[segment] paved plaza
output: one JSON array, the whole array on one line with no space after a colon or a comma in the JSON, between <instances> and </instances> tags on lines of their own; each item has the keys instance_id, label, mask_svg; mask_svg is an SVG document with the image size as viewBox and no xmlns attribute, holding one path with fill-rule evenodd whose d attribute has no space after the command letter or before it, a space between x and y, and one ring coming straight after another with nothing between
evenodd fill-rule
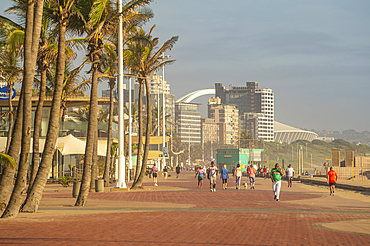
<instances>
[{"instance_id":1,"label":"paved plaza","mask_svg":"<svg viewBox=\"0 0 370 246\"><path fill-rule=\"evenodd\" d=\"M141 191L113 192L108 188L102 193L90 193L87 206L83 208L72 207L76 199L71 197L71 188L64 188L60 185L47 185L39 211L34 214L21 214L15 219L0 219L0 244L9 245L186 245L370 245L370 195L365 193L341 190L336 190L336 196L330 196L328 188L294 182L292 188L288 188L286 182L282 183L280 202L274 201L270 179L256 178L256 189L235 189L235 179L229 179L229 188L223 191L221 181L217 180L217 192L210 192L208 180L204 181L203 188L198 190L194 172L182 172L180 179L176 179L174 172L167 180L159 177L158 187L152 186L152 182L147 176L144 183L145 189ZM247 177L243 177L242 183L247 182Z\"/></svg>"}]
</instances>

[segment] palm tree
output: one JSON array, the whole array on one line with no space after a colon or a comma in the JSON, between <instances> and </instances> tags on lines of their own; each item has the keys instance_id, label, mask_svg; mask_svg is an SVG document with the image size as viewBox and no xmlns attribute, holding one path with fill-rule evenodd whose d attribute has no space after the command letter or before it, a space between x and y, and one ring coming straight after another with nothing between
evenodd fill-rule
<instances>
[{"instance_id":1,"label":"palm tree","mask_svg":"<svg viewBox=\"0 0 370 246\"><path fill-rule=\"evenodd\" d=\"M17 68L17 53L20 53L20 40L23 38L19 38L19 30L24 29L7 18L0 17L0 22L2 26L0 33L1 38L0 40L1 50L0 59L1 73L8 82L8 86L12 87L17 82L19 74L17 71L21 72L21 68ZM21 142L23 109L23 97L20 95L19 105L17 111L18 119L14 125L14 131L12 131L13 123L13 116L12 101L9 100L9 110L6 115L9 116L9 130L6 148L6 152L17 161L18 159ZM12 192L14 176L15 174L16 168L11 166L10 163L6 163L3 167L2 177L0 180L0 215L3 212L9 201ZM12 136L12 145L10 145L10 140Z\"/></svg>"},{"instance_id":2,"label":"palm tree","mask_svg":"<svg viewBox=\"0 0 370 246\"><path fill-rule=\"evenodd\" d=\"M1 39L0 44L2 48L2 52L0 54L0 69L1 73L7 82L7 85L9 89L9 126L7 142L6 147L6 153L9 149L10 143L10 138L12 134L12 130L14 117L13 117L12 94L13 88L16 83L21 81L22 77L23 69L19 66L23 49L24 28L6 17L0 16L0 24L3 26L0 30L0 35Z\"/></svg>"},{"instance_id":3,"label":"palm tree","mask_svg":"<svg viewBox=\"0 0 370 246\"><path fill-rule=\"evenodd\" d=\"M41 25L43 9L43 0L37 0L35 5L34 1L30 0L27 0L26 25L25 29L24 56L24 73L22 87L23 104L22 135L22 142L20 159L16 182L9 202L6 209L3 214L2 218L16 217L19 212L19 209L22 203L22 194L26 184L26 177L28 169L28 156L30 148L32 109L32 86L34 78L34 73L36 65L37 53L39 45L39 40L41 29Z\"/></svg>"},{"instance_id":4,"label":"palm tree","mask_svg":"<svg viewBox=\"0 0 370 246\"><path fill-rule=\"evenodd\" d=\"M142 111L143 110L142 103L142 99L143 85L145 85L147 102L146 103L148 109L150 106L149 84L147 78L162 66L166 64L170 64L174 62L174 60L166 61L161 61L160 57L166 50L171 50L178 39L178 36L175 36L165 42L162 46L158 48L159 39L151 36L153 30L155 27L154 25L147 34L146 34L142 28L136 32L136 38L132 40L132 42L128 43L128 49L125 53L125 57L132 70L138 77L138 81L140 85L139 90L139 132L138 166L140 161L141 148L142 144L142 118L143 120ZM136 189L141 188L146 168L149 151L149 141L150 143L152 116L150 110L147 110L146 133L145 146L142 164L140 173L136 175L135 180L131 188Z\"/></svg>"},{"instance_id":5,"label":"palm tree","mask_svg":"<svg viewBox=\"0 0 370 246\"><path fill-rule=\"evenodd\" d=\"M46 140L41 162L34 182L23 205L22 210L24 212L36 212L38 208L51 166L54 153L54 150L59 132L60 120L60 113L61 97L63 86L64 74L66 61L66 57L65 46L66 48L65 38L68 24L71 17L75 15L74 1L64 0L60 1L56 1L51 7L45 7L45 14L56 23L58 32L58 51L56 67L56 72L52 104L50 111L50 116Z\"/></svg>"},{"instance_id":6,"label":"palm tree","mask_svg":"<svg viewBox=\"0 0 370 246\"><path fill-rule=\"evenodd\" d=\"M99 73L103 73L102 68L102 61L101 59L104 45L109 43L114 47L114 43L106 38L115 36L118 25L119 13L115 8L115 3L110 0L100 0L94 1L91 0L87 1L80 1L85 8L80 7L80 16L83 16L86 21L81 29L81 24L75 28L81 32L87 33L86 39L89 43L88 48L89 53L88 56L92 65L89 72L92 73L92 83L90 97L90 116L88 124L88 130L85 154L84 167L81 188L75 206L83 206L86 204L91 178L91 167L94 156L93 153L97 123L97 90ZM151 2L151 0L132 0L125 5L122 9L122 15L127 16L135 12L135 8L143 6Z\"/></svg>"},{"instance_id":7,"label":"palm tree","mask_svg":"<svg viewBox=\"0 0 370 246\"><path fill-rule=\"evenodd\" d=\"M158 109L157 106L153 105L152 110L153 119L152 121L153 126L152 131L154 136L159 131L160 135L161 134L161 129L163 134L163 132L162 128L163 124L163 116L162 118L163 112L163 107L161 107ZM172 117L170 116L172 115L168 114L164 116L166 117L165 118L166 130L167 128L168 130L167 125L171 125L175 127L176 127L176 124L168 120ZM157 118L160 117L159 120L159 124L158 126L158 121L155 119L159 119ZM159 115L158 117L158 112L159 110Z\"/></svg>"},{"instance_id":8,"label":"palm tree","mask_svg":"<svg viewBox=\"0 0 370 246\"><path fill-rule=\"evenodd\" d=\"M0 43L3 54L11 54L12 52L6 50L9 49L16 52L21 51L19 47L23 44L24 34L24 27L1 15L0 19L1 25L0 34L1 38ZM14 125L14 130L10 129L13 127L13 122L12 101L9 99L9 129L6 150L9 155L13 157L16 162L18 160L21 143L23 111L23 98L20 94L17 111L17 120ZM9 201L12 192L14 177L16 169L11 167L9 163L4 165L2 178L0 181L0 204L2 204L0 211L2 213ZM15 56L12 55L13 61L2 61L2 65L8 66L12 67L12 77L14 78L16 69ZM5 75L6 76L9 82L11 78ZM15 81L10 84L14 85L16 81ZM12 136L12 142L9 141ZM19 55L23 55L22 51ZM9 75L9 71L5 72Z\"/></svg>"}]
</instances>

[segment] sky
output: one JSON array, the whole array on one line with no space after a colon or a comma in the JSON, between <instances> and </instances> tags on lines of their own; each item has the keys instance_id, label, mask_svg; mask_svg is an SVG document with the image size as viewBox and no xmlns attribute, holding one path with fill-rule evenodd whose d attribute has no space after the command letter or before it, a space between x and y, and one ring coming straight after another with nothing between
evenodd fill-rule
<instances>
[{"instance_id":1,"label":"sky","mask_svg":"<svg viewBox=\"0 0 370 246\"><path fill-rule=\"evenodd\" d=\"M155 15L146 28L156 25L153 35L159 37L161 42L178 35L179 40L171 51L166 54L177 62L165 68L165 79L171 86L171 93L176 95L177 99L195 90L213 88L215 83L219 82L225 85L245 86L247 81L258 81L260 88L271 88L275 94L275 120L299 128L322 130L339 130L354 129L358 131L370 130L370 1L364 0L318 0L303 1L297 0L264 1L234 0L157 0L149 6ZM12 5L10 0L1 0L0 12ZM203 112L209 96L193 101L203 104ZM100 89L106 89L107 85L101 85Z\"/></svg>"}]
</instances>

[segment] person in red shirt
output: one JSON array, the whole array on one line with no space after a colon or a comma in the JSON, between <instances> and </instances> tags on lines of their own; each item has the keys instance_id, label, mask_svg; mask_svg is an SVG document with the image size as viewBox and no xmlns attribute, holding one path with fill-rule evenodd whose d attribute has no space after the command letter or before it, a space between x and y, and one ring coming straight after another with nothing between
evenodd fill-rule
<instances>
[{"instance_id":1,"label":"person in red shirt","mask_svg":"<svg viewBox=\"0 0 370 246\"><path fill-rule=\"evenodd\" d=\"M337 174L333 169L333 167L330 167L330 171L328 173L327 178L327 182L330 186L330 195L333 195L334 197L335 185L337 181Z\"/></svg>"},{"instance_id":2,"label":"person in red shirt","mask_svg":"<svg viewBox=\"0 0 370 246\"><path fill-rule=\"evenodd\" d=\"M267 176L267 170L266 166L264 166L263 171L263 176L265 180Z\"/></svg>"}]
</instances>

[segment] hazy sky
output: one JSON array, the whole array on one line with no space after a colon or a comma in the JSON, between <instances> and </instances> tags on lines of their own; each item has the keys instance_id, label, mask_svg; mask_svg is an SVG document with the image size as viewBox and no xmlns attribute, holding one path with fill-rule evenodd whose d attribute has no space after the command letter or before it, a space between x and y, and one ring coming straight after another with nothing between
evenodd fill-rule
<instances>
[{"instance_id":1,"label":"hazy sky","mask_svg":"<svg viewBox=\"0 0 370 246\"><path fill-rule=\"evenodd\" d=\"M271 88L275 94L275 120L295 127L322 130L343 130L352 128L358 131L370 130L370 0L305 1L293 0L289 1L205 0L157 0L151 6L155 16L149 25L157 24L154 34L164 41L175 35L179 35L180 39L170 54L172 58L177 60L175 64L166 67L165 79L171 84L171 92L178 98L195 90L214 87L215 81L228 85L245 86L246 81L258 81L261 88ZM2 0L1 12L11 4L9 0ZM207 98L202 98L196 102L206 103Z\"/></svg>"}]
</instances>

